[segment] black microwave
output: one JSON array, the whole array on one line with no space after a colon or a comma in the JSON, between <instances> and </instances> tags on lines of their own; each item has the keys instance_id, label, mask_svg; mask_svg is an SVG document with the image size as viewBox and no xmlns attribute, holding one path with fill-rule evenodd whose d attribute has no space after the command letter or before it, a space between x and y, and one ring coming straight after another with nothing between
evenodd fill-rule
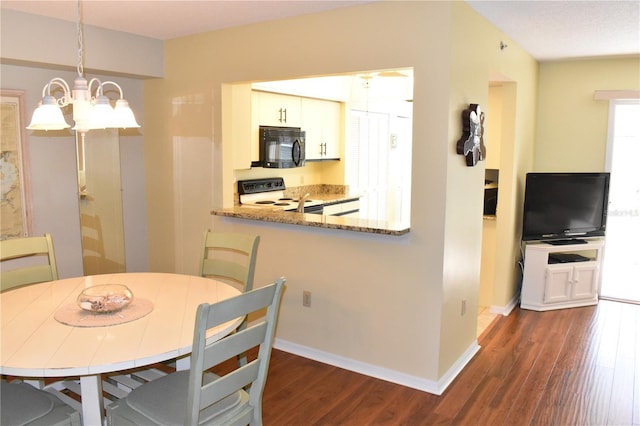
<instances>
[{"instance_id":1,"label":"black microwave","mask_svg":"<svg viewBox=\"0 0 640 426\"><path fill-rule=\"evenodd\" d=\"M290 168L301 167L305 165L305 132L300 129L295 127L285 127L259 126L259 166L266 168Z\"/></svg>"}]
</instances>

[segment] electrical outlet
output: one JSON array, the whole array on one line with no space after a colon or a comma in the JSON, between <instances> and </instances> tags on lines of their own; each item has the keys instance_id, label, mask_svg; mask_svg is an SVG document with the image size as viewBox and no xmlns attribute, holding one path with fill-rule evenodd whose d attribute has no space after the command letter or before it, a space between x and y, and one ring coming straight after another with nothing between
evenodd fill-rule
<instances>
[{"instance_id":1,"label":"electrical outlet","mask_svg":"<svg viewBox=\"0 0 640 426\"><path fill-rule=\"evenodd\" d=\"M304 307L311 307L311 292L309 291L303 291L303 294L302 303Z\"/></svg>"},{"instance_id":2,"label":"electrical outlet","mask_svg":"<svg viewBox=\"0 0 640 426\"><path fill-rule=\"evenodd\" d=\"M461 303L461 316L464 316L466 313L466 300L463 299Z\"/></svg>"}]
</instances>

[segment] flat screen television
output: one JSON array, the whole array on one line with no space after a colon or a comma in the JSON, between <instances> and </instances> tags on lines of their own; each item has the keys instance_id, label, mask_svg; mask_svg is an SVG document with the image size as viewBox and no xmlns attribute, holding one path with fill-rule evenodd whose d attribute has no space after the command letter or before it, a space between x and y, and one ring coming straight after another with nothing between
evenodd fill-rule
<instances>
[{"instance_id":1,"label":"flat screen television","mask_svg":"<svg viewBox=\"0 0 640 426\"><path fill-rule=\"evenodd\" d=\"M605 235L610 173L528 173L526 177L524 209L522 236L522 241L542 240L558 244L574 242L582 242L581 237L596 237Z\"/></svg>"}]
</instances>

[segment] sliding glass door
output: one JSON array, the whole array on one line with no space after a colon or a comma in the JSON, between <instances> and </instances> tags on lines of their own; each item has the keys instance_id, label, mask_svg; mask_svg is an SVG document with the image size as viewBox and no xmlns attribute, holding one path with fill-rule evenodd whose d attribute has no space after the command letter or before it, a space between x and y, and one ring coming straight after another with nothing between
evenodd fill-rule
<instances>
[{"instance_id":1,"label":"sliding glass door","mask_svg":"<svg viewBox=\"0 0 640 426\"><path fill-rule=\"evenodd\" d=\"M638 162L638 152L640 148L640 100L611 101L609 142L607 167L611 174L611 179L605 251L601 290L602 298L640 303L640 166Z\"/></svg>"}]
</instances>

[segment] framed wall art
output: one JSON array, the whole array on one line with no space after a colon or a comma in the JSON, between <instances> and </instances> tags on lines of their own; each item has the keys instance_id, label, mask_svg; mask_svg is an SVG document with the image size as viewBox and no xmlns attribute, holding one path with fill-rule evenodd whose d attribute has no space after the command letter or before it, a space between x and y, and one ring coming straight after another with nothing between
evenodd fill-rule
<instances>
[{"instance_id":1,"label":"framed wall art","mask_svg":"<svg viewBox=\"0 0 640 426\"><path fill-rule=\"evenodd\" d=\"M1 103L0 114L1 118L0 139L0 173L1 179L0 220L1 233L0 239L5 239L28 236L32 233L31 201L28 145L26 138L25 125L23 121L24 113L24 92L16 90L0 90Z\"/></svg>"}]
</instances>

